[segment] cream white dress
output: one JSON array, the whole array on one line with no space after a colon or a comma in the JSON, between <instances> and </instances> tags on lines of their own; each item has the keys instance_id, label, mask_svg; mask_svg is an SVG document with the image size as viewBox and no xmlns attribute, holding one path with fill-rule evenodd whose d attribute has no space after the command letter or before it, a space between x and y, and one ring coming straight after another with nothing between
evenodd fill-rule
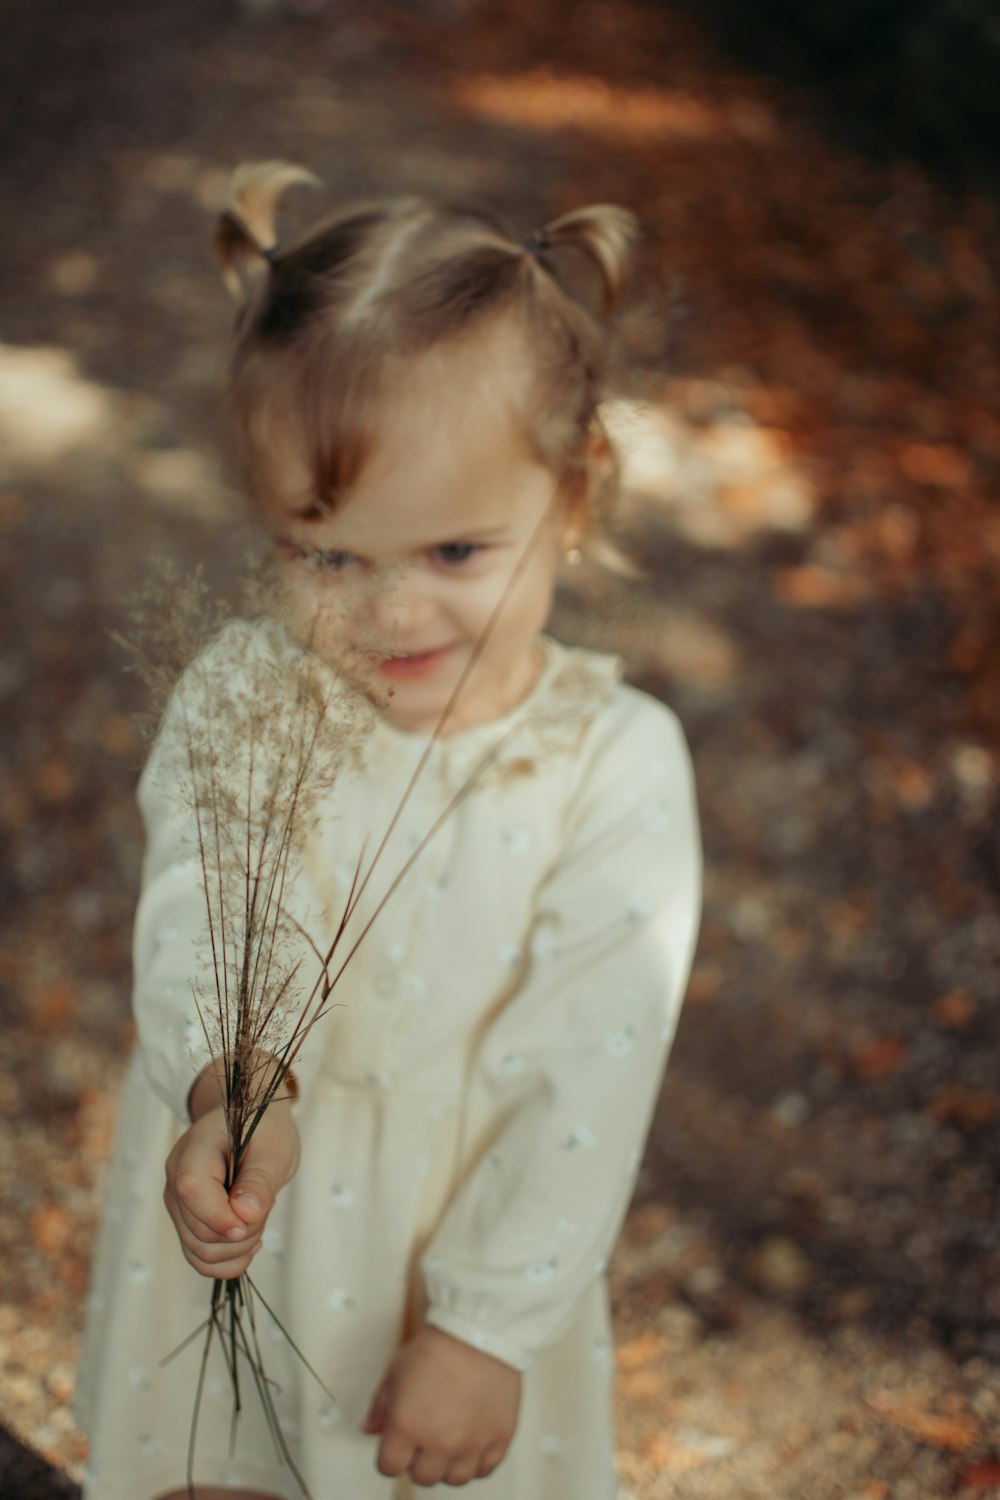
<instances>
[{"instance_id":1,"label":"cream white dress","mask_svg":"<svg viewBox=\"0 0 1000 1500\"><path fill-rule=\"evenodd\" d=\"M700 853L691 769L678 721L662 704L620 682L616 660L544 640L544 666L534 692L507 718L438 741L382 859L383 888L486 752L500 744L495 760L444 823L383 910L340 981L337 1008L320 1022L297 1062L302 1164L272 1213L252 1277L336 1399L324 1394L264 1314L259 1330L285 1436L316 1500L381 1500L456 1493L445 1484L426 1490L376 1472L377 1439L359 1431L373 1394L398 1344L424 1320L524 1371L518 1431L502 1465L471 1488L477 1500L614 1500L613 1351L604 1274L632 1189L690 967L700 907ZM163 1161L186 1124L186 1095L206 1056L190 997L191 956L205 909L182 818L147 767L139 791L148 837L135 941L135 1003L139 1040L125 1084L94 1267L76 1409L92 1443L86 1500L148 1500L183 1485L201 1341L164 1366L159 1361L205 1318L211 1284L186 1265L162 1203ZM385 829L426 742L379 722L363 744L363 764L340 776L309 846L300 881L312 923L337 923L363 842ZM220 1358L211 1359L203 1398L195 1468L198 1483L245 1486L292 1500L301 1492L276 1454L253 1389L230 1451L231 1392ZM355 920L361 925L381 891L374 878Z\"/></svg>"}]
</instances>

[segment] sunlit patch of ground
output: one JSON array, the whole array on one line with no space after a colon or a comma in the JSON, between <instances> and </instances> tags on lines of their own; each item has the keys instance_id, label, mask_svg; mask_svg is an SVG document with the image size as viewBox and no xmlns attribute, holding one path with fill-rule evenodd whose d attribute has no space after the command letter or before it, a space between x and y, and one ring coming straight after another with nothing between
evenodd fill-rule
<instances>
[{"instance_id":1,"label":"sunlit patch of ground","mask_svg":"<svg viewBox=\"0 0 1000 1500\"><path fill-rule=\"evenodd\" d=\"M65 482L71 489L87 488L95 499L103 488L128 488L139 500L209 519L222 519L235 513L234 496L222 478L217 454L186 448L158 449L144 445L144 434L156 421L149 401L126 397L84 376L70 351L61 348L0 346L0 483L13 488L20 483Z\"/></svg>"}]
</instances>

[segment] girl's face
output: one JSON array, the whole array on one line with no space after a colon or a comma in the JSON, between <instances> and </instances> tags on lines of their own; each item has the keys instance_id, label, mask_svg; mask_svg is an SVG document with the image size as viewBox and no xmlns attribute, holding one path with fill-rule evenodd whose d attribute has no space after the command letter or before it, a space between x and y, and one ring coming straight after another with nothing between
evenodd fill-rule
<instances>
[{"instance_id":1,"label":"girl's face","mask_svg":"<svg viewBox=\"0 0 1000 1500\"><path fill-rule=\"evenodd\" d=\"M456 352L417 359L407 368L405 388L355 485L332 513L311 515L305 474L292 455L283 458L272 491L271 521L297 628L322 658L363 682L397 727L413 733L432 732L485 632L495 608L501 606L442 733L493 720L513 708L531 688L538 670L537 638L550 612L563 527L556 478L530 451L514 420L509 386L488 385L476 363Z\"/></svg>"}]
</instances>

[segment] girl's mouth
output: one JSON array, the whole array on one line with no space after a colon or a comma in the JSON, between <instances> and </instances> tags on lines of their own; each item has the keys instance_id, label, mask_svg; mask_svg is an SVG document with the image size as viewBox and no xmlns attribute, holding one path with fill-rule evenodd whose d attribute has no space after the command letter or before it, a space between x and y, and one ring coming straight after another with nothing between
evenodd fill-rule
<instances>
[{"instance_id":1,"label":"girl's mouth","mask_svg":"<svg viewBox=\"0 0 1000 1500\"><path fill-rule=\"evenodd\" d=\"M424 652L403 654L386 658L380 663L380 673L394 680L402 680L429 675L436 671L455 650L455 646L445 646Z\"/></svg>"}]
</instances>

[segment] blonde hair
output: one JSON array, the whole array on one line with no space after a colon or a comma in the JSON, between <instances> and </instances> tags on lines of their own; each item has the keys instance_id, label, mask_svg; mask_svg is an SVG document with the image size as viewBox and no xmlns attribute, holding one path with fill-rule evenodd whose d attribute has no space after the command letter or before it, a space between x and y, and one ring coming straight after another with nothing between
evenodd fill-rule
<instances>
[{"instance_id":1,"label":"blonde hair","mask_svg":"<svg viewBox=\"0 0 1000 1500\"><path fill-rule=\"evenodd\" d=\"M529 357L530 400L525 403L526 435L537 454L568 488L587 496L579 545L613 554L607 535L618 492L618 465L598 417L609 343L604 318L620 305L628 279L637 221L623 208L601 203L563 214L523 241L483 204L410 197L355 204L318 221L284 246L276 240L275 219L281 196L292 184L316 182L309 172L284 162L243 165L233 177L230 203L219 218L215 242L227 283L241 297L231 369L230 410L250 492L261 495L263 462L278 419L300 444L309 464L312 510L328 510L358 475L376 437L379 399L399 362L438 347L455 345L495 320L514 319ZM598 274L600 316L568 288L561 251L578 251ZM592 459L595 435L604 456L598 477ZM248 284L246 274L255 264L266 272Z\"/></svg>"}]
</instances>

